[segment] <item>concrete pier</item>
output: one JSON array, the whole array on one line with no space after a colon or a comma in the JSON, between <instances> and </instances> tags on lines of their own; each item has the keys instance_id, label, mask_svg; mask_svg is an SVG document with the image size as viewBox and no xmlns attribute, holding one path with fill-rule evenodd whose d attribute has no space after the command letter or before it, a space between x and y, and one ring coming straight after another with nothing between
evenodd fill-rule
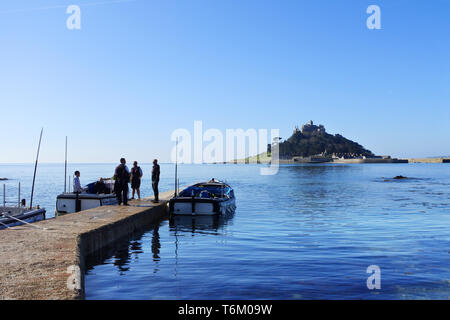
<instances>
[{"instance_id":1,"label":"concrete pier","mask_svg":"<svg viewBox=\"0 0 450 320\"><path fill-rule=\"evenodd\" d=\"M154 198L130 201L130 206L104 206L35 223L31 226L20 226L9 229L0 230L0 300L11 299L43 300L54 299L84 299L84 282L85 264L84 260L86 256L119 239L138 230L160 221L167 215L167 200L173 195L173 191L160 194L160 203L154 204L150 201Z\"/></svg>"}]
</instances>

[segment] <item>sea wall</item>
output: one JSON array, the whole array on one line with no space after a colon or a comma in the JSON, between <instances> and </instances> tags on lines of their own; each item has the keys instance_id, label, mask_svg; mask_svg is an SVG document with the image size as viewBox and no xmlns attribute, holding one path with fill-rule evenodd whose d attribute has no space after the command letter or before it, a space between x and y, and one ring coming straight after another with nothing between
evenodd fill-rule
<instances>
[{"instance_id":1,"label":"sea wall","mask_svg":"<svg viewBox=\"0 0 450 320\"><path fill-rule=\"evenodd\" d=\"M410 158L412 159L408 159L410 163L450 163L450 159L442 158Z\"/></svg>"},{"instance_id":2,"label":"sea wall","mask_svg":"<svg viewBox=\"0 0 450 320\"><path fill-rule=\"evenodd\" d=\"M369 163L373 164L392 163L408 163L410 162L406 159L402 159L380 158L368 158L364 159L337 159L333 160L333 163L343 163L341 164L348 163L358 163L362 164L365 163L369 164Z\"/></svg>"}]
</instances>

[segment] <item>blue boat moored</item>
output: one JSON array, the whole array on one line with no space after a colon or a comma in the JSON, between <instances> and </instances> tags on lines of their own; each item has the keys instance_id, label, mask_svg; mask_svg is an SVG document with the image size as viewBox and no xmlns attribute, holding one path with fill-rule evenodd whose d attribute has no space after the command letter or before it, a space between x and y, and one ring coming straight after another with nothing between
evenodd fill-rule
<instances>
[{"instance_id":1,"label":"blue boat moored","mask_svg":"<svg viewBox=\"0 0 450 320\"><path fill-rule=\"evenodd\" d=\"M233 212L236 207L236 203L234 191L228 184L214 179L207 182L198 183L190 186L181 191L178 195L174 196L169 202L169 209L171 214L176 215L224 215Z\"/></svg>"}]
</instances>

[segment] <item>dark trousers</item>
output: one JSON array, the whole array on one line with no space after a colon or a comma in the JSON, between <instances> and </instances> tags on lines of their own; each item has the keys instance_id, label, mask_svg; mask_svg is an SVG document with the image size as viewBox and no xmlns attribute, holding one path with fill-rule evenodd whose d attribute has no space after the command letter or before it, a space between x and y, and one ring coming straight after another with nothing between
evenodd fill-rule
<instances>
[{"instance_id":1,"label":"dark trousers","mask_svg":"<svg viewBox=\"0 0 450 320\"><path fill-rule=\"evenodd\" d=\"M124 205L126 205L128 200L128 184L124 184L122 185L118 185L116 191L116 195L118 202L119 205L123 202Z\"/></svg>"},{"instance_id":2,"label":"dark trousers","mask_svg":"<svg viewBox=\"0 0 450 320\"><path fill-rule=\"evenodd\" d=\"M154 194L154 199L155 201L159 201L159 192L158 187L159 181L152 181L152 186Z\"/></svg>"}]
</instances>

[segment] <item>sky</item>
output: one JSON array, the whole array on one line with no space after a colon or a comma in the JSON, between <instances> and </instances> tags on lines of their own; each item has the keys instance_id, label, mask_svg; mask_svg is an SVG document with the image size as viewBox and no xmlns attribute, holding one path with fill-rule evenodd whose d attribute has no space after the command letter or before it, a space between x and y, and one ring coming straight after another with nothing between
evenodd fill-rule
<instances>
[{"instance_id":1,"label":"sky","mask_svg":"<svg viewBox=\"0 0 450 320\"><path fill-rule=\"evenodd\" d=\"M41 162L64 162L64 137L69 136L69 162L117 162L121 156L147 163L156 158L163 162L169 161L174 142L170 140L172 132L180 127L193 132L194 121L202 120L204 129L279 129L282 138L289 138L294 127L310 120L324 125L329 133L338 133L361 144L377 154L399 157L420 157L450 155L450 0L418 1L394 0L353 1L251 0L137 0L133 1L79 0L16 0L0 2L0 121L2 132L0 143L0 163L34 162L40 129L44 128L40 158ZM381 30L369 30L366 25L368 6L376 4L381 8ZM74 4L81 8L81 29L69 30L66 25L68 6Z\"/></svg>"}]
</instances>

